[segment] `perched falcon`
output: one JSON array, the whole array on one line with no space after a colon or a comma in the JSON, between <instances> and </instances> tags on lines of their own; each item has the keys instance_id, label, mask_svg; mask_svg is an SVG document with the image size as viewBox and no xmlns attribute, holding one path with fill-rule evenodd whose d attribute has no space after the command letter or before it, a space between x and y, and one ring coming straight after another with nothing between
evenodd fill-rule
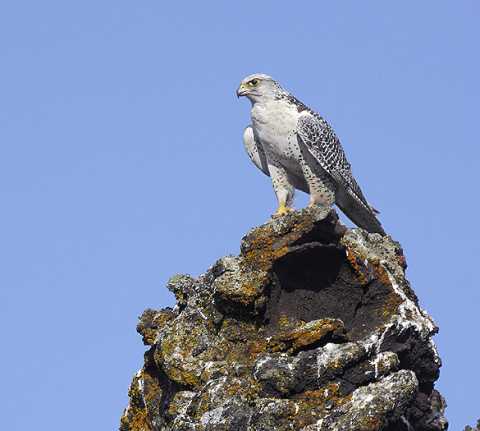
<instances>
[{"instance_id":1,"label":"perched falcon","mask_svg":"<svg viewBox=\"0 0 480 431\"><path fill-rule=\"evenodd\" d=\"M292 211L293 205L294 190L298 189L310 194L309 206L331 206L335 203L355 224L371 233L386 234L376 217L377 211L368 204L351 171L351 166L346 159L344 152L337 137L331 128L323 118L300 102L285 90L270 76L263 74L255 74L244 79L237 91L237 97L246 96L252 103L251 115L252 123L244 130L244 143L249 156L257 167L270 177L279 203L279 207L276 216Z\"/></svg>"}]
</instances>

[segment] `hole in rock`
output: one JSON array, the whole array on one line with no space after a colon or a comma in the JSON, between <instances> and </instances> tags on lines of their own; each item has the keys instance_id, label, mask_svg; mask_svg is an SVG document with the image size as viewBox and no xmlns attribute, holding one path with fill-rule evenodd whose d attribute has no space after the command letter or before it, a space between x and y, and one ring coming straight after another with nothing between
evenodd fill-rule
<instances>
[{"instance_id":1,"label":"hole in rock","mask_svg":"<svg viewBox=\"0 0 480 431\"><path fill-rule=\"evenodd\" d=\"M362 283L349 263L343 249L334 245L324 245L317 242L298 246L274 263L272 281L265 313L267 334L278 334L287 321L287 326L294 326L300 322L307 322L324 318L337 318L343 320L348 337L353 340L377 327L386 319L383 315L383 308L391 293L391 289L375 279L367 284Z\"/></svg>"}]
</instances>

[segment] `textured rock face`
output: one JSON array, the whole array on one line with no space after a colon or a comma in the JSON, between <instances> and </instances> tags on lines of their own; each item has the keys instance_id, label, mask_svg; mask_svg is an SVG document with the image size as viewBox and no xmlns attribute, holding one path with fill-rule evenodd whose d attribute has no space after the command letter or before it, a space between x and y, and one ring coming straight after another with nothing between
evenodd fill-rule
<instances>
[{"instance_id":1,"label":"textured rock face","mask_svg":"<svg viewBox=\"0 0 480 431\"><path fill-rule=\"evenodd\" d=\"M391 430L447 430L447 423L443 415L445 401L434 388L441 363L431 337L437 330L432 319L419 308L417 299L404 274L406 265L400 245L389 238L356 229L347 229L339 222L334 211L309 208L270 221L250 231L242 240L240 255L221 258L204 275L194 278L184 274L172 277L167 286L177 297L175 308L156 311L149 309L142 314L137 329L150 349L145 353L145 365L135 375L129 391L130 403L121 419L121 430L256 430Z\"/></svg>"},{"instance_id":2,"label":"textured rock face","mask_svg":"<svg viewBox=\"0 0 480 431\"><path fill-rule=\"evenodd\" d=\"M467 426L465 427L464 431L480 431L480 418L477 423L477 424L476 428L471 428L473 427Z\"/></svg>"}]
</instances>

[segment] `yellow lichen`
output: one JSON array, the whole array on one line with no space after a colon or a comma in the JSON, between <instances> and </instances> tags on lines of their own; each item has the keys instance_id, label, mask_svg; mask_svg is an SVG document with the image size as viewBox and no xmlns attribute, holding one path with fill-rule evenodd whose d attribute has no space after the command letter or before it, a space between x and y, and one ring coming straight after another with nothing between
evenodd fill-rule
<instances>
[{"instance_id":1,"label":"yellow lichen","mask_svg":"<svg viewBox=\"0 0 480 431\"><path fill-rule=\"evenodd\" d=\"M275 352L285 350L287 354L291 354L306 346L316 343L329 334L343 326L343 321L336 319L330 319L326 318L318 321L312 321L291 331L272 337L269 343L270 351Z\"/></svg>"},{"instance_id":2,"label":"yellow lichen","mask_svg":"<svg viewBox=\"0 0 480 431\"><path fill-rule=\"evenodd\" d=\"M130 401L129 405L121 419L121 430L138 431L148 431L152 430L152 426L151 419L156 411L151 411L158 403L162 393L158 380L143 368L134 379L129 391Z\"/></svg>"}]
</instances>

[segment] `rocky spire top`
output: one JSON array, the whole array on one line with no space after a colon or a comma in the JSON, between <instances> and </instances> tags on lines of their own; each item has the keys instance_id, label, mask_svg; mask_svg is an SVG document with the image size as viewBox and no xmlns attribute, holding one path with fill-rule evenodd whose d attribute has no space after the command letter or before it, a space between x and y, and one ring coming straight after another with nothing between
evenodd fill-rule
<instances>
[{"instance_id":1,"label":"rocky spire top","mask_svg":"<svg viewBox=\"0 0 480 431\"><path fill-rule=\"evenodd\" d=\"M129 391L130 403L121 419L121 431L146 430L246 430L319 430L424 430L439 431L447 429L447 422L443 416L445 405L443 398L434 388L441 363L431 337L438 331L433 321L421 307L404 274L406 264L400 244L378 234L369 234L361 229L346 229L333 210L310 208L279 217L251 230L241 241L241 255L221 257L203 276L175 275L166 286L176 295L177 303L173 309L147 310L142 314L137 329L150 349L145 353L145 364L135 375Z\"/></svg>"}]
</instances>

